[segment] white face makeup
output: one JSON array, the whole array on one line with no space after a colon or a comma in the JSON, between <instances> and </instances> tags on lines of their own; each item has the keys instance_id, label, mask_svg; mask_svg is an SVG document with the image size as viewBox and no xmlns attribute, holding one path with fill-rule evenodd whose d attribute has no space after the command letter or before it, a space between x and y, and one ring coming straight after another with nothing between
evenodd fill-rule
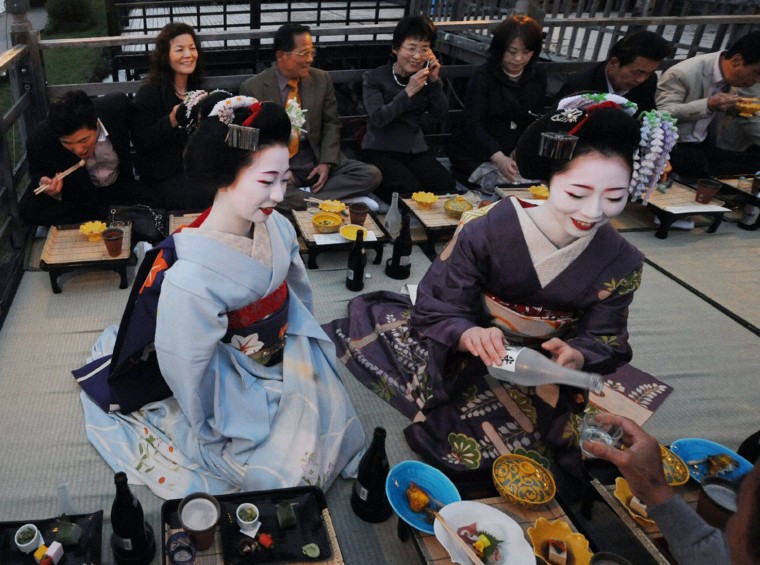
<instances>
[{"instance_id":1,"label":"white face makeup","mask_svg":"<svg viewBox=\"0 0 760 565\"><path fill-rule=\"evenodd\" d=\"M266 223L276 205L283 201L289 172L289 155L287 146L277 145L263 148L255 158L251 165L241 171L233 184L225 190L228 201L228 207L241 223Z\"/></svg>"},{"instance_id":2,"label":"white face makeup","mask_svg":"<svg viewBox=\"0 0 760 565\"><path fill-rule=\"evenodd\" d=\"M622 213L627 201L631 171L627 164L619 157L610 157L595 152L580 156L572 161L566 170L553 176L550 185L550 195L540 215L545 221L538 225L552 241L561 247L581 237L587 237L592 235L612 218Z\"/></svg>"}]
</instances>

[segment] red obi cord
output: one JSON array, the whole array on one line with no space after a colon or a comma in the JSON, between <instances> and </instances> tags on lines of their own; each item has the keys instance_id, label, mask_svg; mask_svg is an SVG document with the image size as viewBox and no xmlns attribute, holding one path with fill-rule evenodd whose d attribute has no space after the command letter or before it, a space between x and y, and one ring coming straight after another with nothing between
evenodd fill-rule
<instances>
[{"instance_id":1,"label":"red obi cord","mask_svg":"<svg viewBox=\"0 0 760 565\"><path fill-rule=\"evenodd\" d=\"M277 311L284 304L288 294L287 284L283 282L280 287L270 294L257 301L256 301L245 307L228 313L228 330L247 327L256 322L263 319Z\"/></svg>"}]
</instances>

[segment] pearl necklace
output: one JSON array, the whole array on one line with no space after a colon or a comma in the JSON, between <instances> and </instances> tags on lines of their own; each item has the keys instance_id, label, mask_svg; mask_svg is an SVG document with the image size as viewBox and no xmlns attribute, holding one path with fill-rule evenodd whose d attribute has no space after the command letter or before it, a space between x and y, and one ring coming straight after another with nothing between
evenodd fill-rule
<instances>
[{"instance_id":1,"label":"pearl necklace","mask_svg":"<svg viewBox=\"0 0 760 565\"><path fill-rule=\"evenodd\" d=\"M175 95L179 98L183 100L187 93L187 91L182 92L175 88Z\"/></svg>"},{"instance_id":2,"label":"pearl necklace","mask_svg":"<svg viewBox=\"0 0 760 565\"><path fill-rule=\"evenodd\" d=\"M401 82L400 77L396 75L395 68L395 62L392 66L391 70L394 81L397 85L403 88L407 88L405 87L408 86L408 81L409 79L407 77L407 83L405 84Z\"/></svg>"}]
</instances>

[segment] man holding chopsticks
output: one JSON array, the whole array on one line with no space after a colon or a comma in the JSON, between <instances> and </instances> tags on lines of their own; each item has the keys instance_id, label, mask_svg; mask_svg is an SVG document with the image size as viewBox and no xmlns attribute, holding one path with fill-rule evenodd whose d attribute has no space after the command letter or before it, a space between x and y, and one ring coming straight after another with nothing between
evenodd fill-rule
<instances>
[{"instance_id":1,"label":"man holding chopsticks","mask_svg":"<svg viewBox=\"0 0 760 565\"><path fill-rule=\"evenodd\" d=\"M28 191L21 203L21 216L27 224L44 226L77 223L85 221L107 219L108 206L114 204L152 204L155 198L148 187L135 180L131 162L128 120L130 115L128 98L123 94L108 95L93 101L84 91L69 91L60 98L52 101L48 116L35 130L30 137L27 150L33 189Z\"/></svg>"}]
</instances>

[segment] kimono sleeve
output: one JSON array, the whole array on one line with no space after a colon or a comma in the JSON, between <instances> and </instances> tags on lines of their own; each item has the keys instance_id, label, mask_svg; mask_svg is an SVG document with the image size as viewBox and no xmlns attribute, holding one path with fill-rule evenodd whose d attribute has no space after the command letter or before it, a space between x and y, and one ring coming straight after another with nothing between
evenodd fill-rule
<instances>
[{"instance_id":1,"label":"kimono sleeve","mask_svg":"<svg viewBox=\"0 0 760 565\"><path fill-rule=\"evenodd\" d=\"M604 288L599 292L609 295L586 310L576 327L576 337L567 341L575 348L582 352L585 360L584 370L606 374L614 372L617 368L631 360L632 355L627 328L629 307L633 300L634 294L641 282L642 268L640 264L636 269L620 280L614 280L604 283Z\"/></svg>"},{"instance_id":2,"label":"kimono sleeve","mask_svg":"<svg viewBox=\"0 0 760 565\"><path fill-rule=\"evenodd\" d=\"M293 232L293 239L291 245L290 267L289 268L286 281L291 292L293 292L309 311L313 316L313 294L304 263L300 255L300 248ZM292 230L292 226L288 226Z\"/></svg>"},{"instance_id":3,"label":"kimono sleeve","mask_svg":"<svg viewBox=\"0 0 760 565\"><path fill-rule=\"evenodd\" d=\"M182 411L190 422L191 427L201 441L213 442L219 439L206 418L213 418L215 371L219 344L226 333L227 325L226 309L222 301L214 299L213 294L201 295L190 290L182 284L183 277L200 277L200 273L189 273L179 260L166 275L159 300L156 324L155 346L161 373L172 391Z\"/></svg>"},{"instance_id":4,"label":"kimono sleeve","mask_svg":"<svg viewBox=\"0 0 760 565\"><path fill-rule=\"evenodd\" d=\"M411 321L413 327L424 335L449 347L455 347L464 331L477 325L477 321L482 313L482 296L490 269L490 259L486 239L481 233L482 222L474 221L465 225L460 234L451 241L435 261L420 283Z\"/></svg>"}]
</instances>

